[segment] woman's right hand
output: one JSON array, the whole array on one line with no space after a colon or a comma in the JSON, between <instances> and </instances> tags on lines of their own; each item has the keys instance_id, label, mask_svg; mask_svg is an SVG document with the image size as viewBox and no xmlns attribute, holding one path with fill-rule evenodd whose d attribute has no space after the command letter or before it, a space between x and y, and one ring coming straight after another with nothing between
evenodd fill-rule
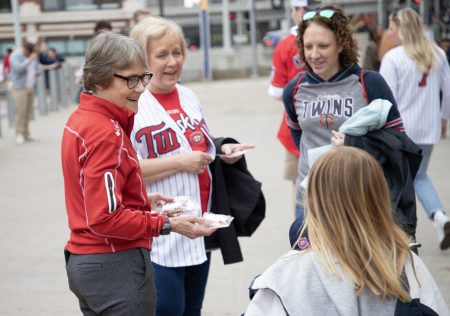
<instances>
[{"instance_id":1,"label":"woman's right hand","mask_svg":"<svg viewBox=\"0 0 450 316\"><path fill-rule=\"evenodd\" d=\"M203 172L213 160L209 154L199 151L193 151L180 154L181 168L183 170L194 173L199 174Z\"/></svg>"},{"instance_id":2,"label":"woman's right hand","mask_svg":"<svg viewBox=\"0 0 450 316\"><path fill-rule=\"evenodd\" d=\"M172 231L176 232L185 236L192 239L197 238L203 236L209 236L217 230L217 228L212 227L207 224L204 218L192 216L193 215L181 215L183 216L170 217L169 220L172 227Z\"/></svg>"},{"instance_id":3,"label":"woman's right hand","mask_svg":"<svg viewBox=\"0 0 450 316\"><path fill-rule=\"evenodd\" d=\"M345 134L332 130L331 133L332 131L331 143L336 146L340 146L344 144L345 140Z\"/></svg>"}]
</instances>

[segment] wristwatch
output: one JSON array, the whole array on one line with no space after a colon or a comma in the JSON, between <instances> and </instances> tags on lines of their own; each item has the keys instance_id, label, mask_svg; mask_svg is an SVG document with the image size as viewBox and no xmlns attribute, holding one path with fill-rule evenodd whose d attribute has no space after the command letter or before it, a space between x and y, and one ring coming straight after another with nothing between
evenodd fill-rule
<instances>
[{"instance_id":1,"label":"wristwatch","mask_svg":"<svg viewBox=\"0 0 450 316\"><path fill-rule=\"evenodd\" d=\"M170 234L170 233L172 229L172 227L168 217L166 217L165 220L163 227L160 233L160 235L166 235Z\"/></svg>"}]
</instances>

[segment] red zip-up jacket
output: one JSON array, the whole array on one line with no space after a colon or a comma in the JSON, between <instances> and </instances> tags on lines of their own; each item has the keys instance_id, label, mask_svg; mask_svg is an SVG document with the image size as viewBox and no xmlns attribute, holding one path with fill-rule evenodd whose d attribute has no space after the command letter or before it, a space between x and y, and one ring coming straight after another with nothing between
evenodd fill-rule
<instances>
[{"instance_id":1,"label":"red zip-up jacket","mask_svg":"<svg viewBox=\"0 0 450 316\"><path fill-rule=\"evenodd\" d=\"M71 233L65 249L72 253L79 254L108 253L134 248L144 248L151 249L152 237L160 234L166 217L149 213L150 206L138 160L129 138L133 123L134 113L100 98L82 92L79 106L67 121L62 138L62 166L64 181L66 207Z\"/></svg>"}]
</instances>

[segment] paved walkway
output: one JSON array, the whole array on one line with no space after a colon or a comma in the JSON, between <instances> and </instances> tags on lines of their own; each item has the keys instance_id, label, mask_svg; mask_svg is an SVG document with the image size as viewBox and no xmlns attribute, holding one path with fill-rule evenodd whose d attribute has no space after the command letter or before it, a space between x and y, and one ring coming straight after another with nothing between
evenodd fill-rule
<instances>
[{"instance_id":1,"label":"paved walkway","mask_svg":"<svg viewBox=\"0 0 450 316\"><path fill-rule=\"evenodd\" d=\"M7 121L3 119L3 136L0 140L0 199L2 206L0 213L0 315L80 315L76 299L68 288L64 267L63 248L68 236L60 162L60 141L64 124L73 107L51 114L47 116L38 116L31 126L32 133L41 138L40 142L18 147L14 144L13 131L7 127ZM266 90L268 78L251 79L189 84L201 100L211 128L216 136L232 136L243 142L253 143L258 147L247 154L249 168L262 183L267 202L267 217L253 237L240 239L245 261L242 263L224 266L219 252L214 253L204 306L204 316L238 315L244 311L248 303L247 287L254 276L262 272L278 257L289 250L287 230L294 216L291 205L292 194L290 184L281 179L283 155L282 149L275 137L281 117L281 106L267 96ZM430 269L446 299L450 305L450 251L442 252L437 248L435 233L431 222L424 217L424 212L419 208L418 240L422 243L421 256ZM449 158L450 154L450 140L446 139L437 146L431 164L431 174L446 206L450 206Z\"/></svg>"}]
</instances>

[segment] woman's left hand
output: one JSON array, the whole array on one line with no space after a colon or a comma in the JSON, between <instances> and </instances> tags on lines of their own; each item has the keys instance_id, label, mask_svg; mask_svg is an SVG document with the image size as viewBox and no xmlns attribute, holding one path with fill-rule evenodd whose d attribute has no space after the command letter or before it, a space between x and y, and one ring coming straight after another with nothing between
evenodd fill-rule
<instances>
[{"instance_id":1,"label":"woman's left hand","mask_svg":"<svg viewBox=\"0 0 450 316\"><path fill-rule=\"evenodd\" d=\"M345 138L345 134L340 132L337 132L333 130L332 131L333 136L331 138L331 143L336 146L340 146L344 144Z\"/></svg>"},{"instance_id":2,"label":"woman's left hand","mask_svg":"<svg viewBox=\"0 0 450 316\"><path fill-rule=\"evenodd\" d=\"M173 200L173 198L168 196L166 196L158 192L154 193L147 194L148 198L151 203L156 203L160 201L168 202L172 202Z\"/></svg>"},{"instance_id":3,"label":"woman's left hand","mask_svg":"<svg viewBox=\"0 0 450 316\"><path fill-rule=\"evenodd\" d=\"M243 157L242 156L242 155L235 157L226 157L229 155L236 152L248 149L253 149L255 146L251 144L244 144L226 143L228 144L223 144L221 147L221 151L223 155L219 157L221 160L228 164L233 164Z\"/></svg>"}]
</instances>

